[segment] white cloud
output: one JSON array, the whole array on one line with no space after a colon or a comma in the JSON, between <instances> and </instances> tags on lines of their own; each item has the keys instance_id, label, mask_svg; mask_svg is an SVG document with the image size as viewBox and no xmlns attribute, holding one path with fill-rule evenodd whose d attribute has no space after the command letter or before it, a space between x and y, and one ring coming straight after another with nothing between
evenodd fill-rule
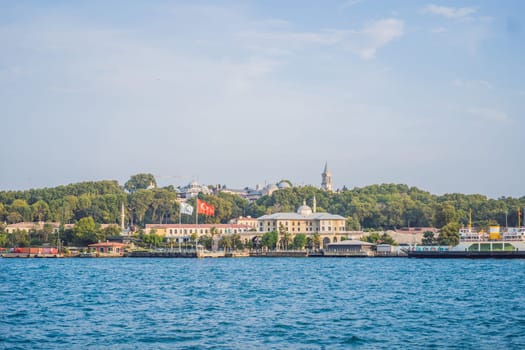
<instances>
[{"instance_id":1,"label":"white cloud","mask_svg":"<svg viewBox=\"0 0 525 350\"><path fill-rule=\"evenodd\" d=\"M464 7L460 8L440 6L432 4L428 4L423 10L425 13L429 13L442 16L451 19L464 19L468 18L473 14L477 12L477 8L471 7Z\"/></svg>"},{"instance_id":2,"label":"white cloud","mask_svg":"<svg viewBox=\"0 0 525 350\"><path fill-rule=\"evenodd\" d=\"M370 59L375 57L377 50L394 40L402 36L404 31L404 22L397 19L386 19L373 22L364 28L360 33L363 37L364 43L363 47L357 49L357 51L363 59Z\"/></svg>"},{"instance_id":3,"label":"white cloud","mask_svg":"<svg viewBox=\"0 0 525 350\"><path fill-rule=\"evenodd\" d=\"M453 85L457 87L474 88L478 88L489 89L493 87L491 83L485 80L470 80L454 79L452 82Z\"/></svg>"},{"instance_id":4,"label":"white cloud","mask_svg":"<svg viewBox=\"0 0 525 350\"><path fill-rule=\"evenodd\" d=\"M498 110L489 108L471 108L466 111L470 114L481 119L488 121L503 122L507 122L511 121L510 117L503 111Z\"/></svg>"},{"instance_id":5,"label":"white cloud","mask_svg":"<svg viewBox=\"0 0 525 350\"><path fill-rule=\"evenodd\" d=\"M369 23L359 30L324 29L314 32L270 31L246 31L238 33L238 37L247 41L247 47L257 48L261 52L265 51L272 52L281 52L290 53L290 50L301 49L307 47L336 46L340 46L350 51L355 53L365 60L371 59L375 57L378 50L393 41L401 37L404 32L404 21L390 18L376 21Z\"/></svg>"}]
</instances>

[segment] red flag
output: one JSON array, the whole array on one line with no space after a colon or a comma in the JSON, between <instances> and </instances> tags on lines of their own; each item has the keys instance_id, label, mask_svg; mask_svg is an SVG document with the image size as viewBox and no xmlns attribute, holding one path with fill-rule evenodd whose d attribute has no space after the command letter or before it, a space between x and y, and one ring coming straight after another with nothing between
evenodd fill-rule
<instances>
[{"instance_id":1,"label":"red flag","mask_svg":"<svg viewBox=\"0 0 525 350\"><path fill-rule=\"evenodd\" d=\"M197 203L198 213L210 216L214 216L214 212L215 208L214 206L207 203L199 199L197 199Z\"/></svg>"}]
</instances>

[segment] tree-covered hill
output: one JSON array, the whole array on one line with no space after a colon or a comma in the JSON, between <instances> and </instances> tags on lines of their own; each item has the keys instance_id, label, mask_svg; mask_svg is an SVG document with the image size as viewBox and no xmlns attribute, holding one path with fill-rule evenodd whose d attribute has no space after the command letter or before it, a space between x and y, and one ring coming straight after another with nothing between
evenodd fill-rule
<instances>
[{"instance_id":1,"label":"tree-covered hill","mask_svg":"<svg viewBox=\"0 0 525 350\"><path fill-rule=\"evenodd\" d=\"M216 207L215 217L201 217L199 221L205 223L223 223L240 215L256 217L269 213L294 211L305 201L311 207L315 196L317 212L323 211L344 216L347 220L347 229L389 229L403 227L422 227L431 226L442 227L451 222L467 225L470 209L475 226L484 226L495 223L512 226L518 225L518 208L525 207L525 197L517 198L504 197L493 200L482 195L449 194L435 195L420 189L401 184L380 184L330 193L311 186L285 188L274 192L269 196L264 196L255 202L250 202L238 196L221 192L215 195L200 195L203 199ZM119 223L121 207L124 203L127 224L143 226L147 223L178 223L179 216L178 192L173 187L157 188L154 176L150 174L136 174L122 186L116 181L84 182L51 188L35 189L24 191L0 191L0 221L10 223L25 221L51 221L67 223L75 223L85 217L92 217L96 223ZM183 222L193 222L193 218L183 215ZM195 205L195 199L191 199L189 203Z\"/></svg>"}]
</instances>

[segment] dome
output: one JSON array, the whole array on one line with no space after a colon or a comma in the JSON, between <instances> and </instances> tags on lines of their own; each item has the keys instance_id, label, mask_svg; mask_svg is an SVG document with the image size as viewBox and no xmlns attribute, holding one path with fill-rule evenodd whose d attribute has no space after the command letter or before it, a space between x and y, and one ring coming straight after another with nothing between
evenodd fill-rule
<instances>
[{"instance_id":1,"label":"dome","mask_svg":"<svg viewBox=\"0 0 525 350\"><path fill-rule=\"evenodd\" d=\"M278 183L277 186L280 189L289 188L292 186L286 181L282 181Z\"/></svg>"},{"instance_id":2,"label":"dome","mask_svg":"<svg viewBox=\"0 0 525 350\"><path fill-rule=\"evenodd\" d=\"M298 208L297 213L302 216L307 216L312 214L312 210L310 207L306 205L305 201L303 201L303 205L302 206Z\"/></svg>"}]
</instances>

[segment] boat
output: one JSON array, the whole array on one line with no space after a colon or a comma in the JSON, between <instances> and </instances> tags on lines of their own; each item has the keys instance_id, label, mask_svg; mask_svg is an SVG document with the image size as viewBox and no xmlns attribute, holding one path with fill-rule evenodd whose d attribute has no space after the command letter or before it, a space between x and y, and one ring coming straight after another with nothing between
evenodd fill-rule
<instances>
[{"instance_id":1,"label":"boat","mask_svg":"<svg viewBox=\"0 0 525 350\"><path fill-rule=\"evenodd\" d=\"M518 258L525 259L525 227L520 226L520 212L518 209L518 227L507 227L501 231L500 226L496 225L489 226L488 232L475 230L472 226L471 212L469 216L469 225L459 229L459 244L451 247L447 246L413 246L406 250L406 252L409 258L500 258Z\"/></svg>"}]
</instances>

